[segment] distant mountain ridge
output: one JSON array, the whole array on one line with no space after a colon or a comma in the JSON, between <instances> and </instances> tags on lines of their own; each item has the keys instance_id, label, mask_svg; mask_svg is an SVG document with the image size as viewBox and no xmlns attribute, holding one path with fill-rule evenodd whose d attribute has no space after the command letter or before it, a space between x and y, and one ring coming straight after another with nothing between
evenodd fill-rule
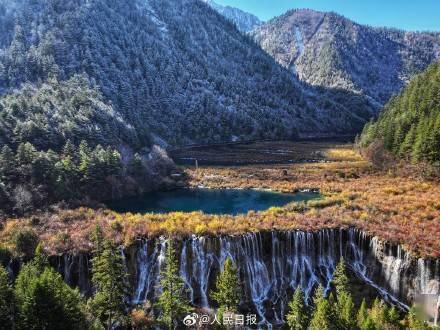
<instances>
[{"instance_id":1,"label":"distant mountain ridge","mask_svg":"<svg viewBox=\"0 0 440 330\"><path fill-rule=\"evenodd\" d=\"M319 12L307 9L301 9L290 11L265 23L251 32L257 43L281 65L298 75L299 79L313 85L342 89L364 95L369 98L376 104L378 109L406 84L413 75L425 69L430 64L440 57L440 33L432 32L407 32L394 29L382 28L375 28L358 24L340 15L330 12Z\"/></svg>"},{"instance_id":2,"label":"distant mountain ridge","mask_svg":"<svg viewBox=\"0 0 440 330\"><path fill-rule=\"evenodd\" d=\"M340 90L311 87L301 82L279 65L248 36L239 32L233 23L199 0L77 0L73 2L61 2L57 0L0 0L0 25L4 32L0 36L0 95L15 93L28 84L38 89L43 82L50 81L55 90L58 83L80 74L83 82L78 88L88 83L87 88L99 90L103 104L112 108L126 129L120 131L126 135L107 139L104 135L99 137L101 145L117 142L137 148L148 147L153 143L179 145L237 140L293 138L299 136L322 136L358 133L373 114L371 106L362 97ZM0 108L0 135L10 144L36 140L36 131L47 132L55 114L59 127L73 127L70 118L59 113L59 108L52 106L42 107L42 113L38 119L38 126L14 115L20 113L11 108L5 119ZM86 123L84 119L77 122L78 129L72 130L72 139L81 140L74 132L87 132L87 126L93 127L93 118ZM12 128L11 122L21 130L19 137ZM44 140L44 147L52 147L50 138ZM21 114L30 110L22 109Z\"/></svg>"},{"instance_id":3,"label":"distant mountain ridge","mask_svg":"<svg viewBox=\"0 0 440 330\"><path fill-rule=\"evenodd\" d=\"M234 7L227 6L223 6L218 4L212 0L202 0L222 15L232 21L237 27L241 32L248 33L255 29L263 23L258 17L254 15Z\"/></svg>"}]
</instances>

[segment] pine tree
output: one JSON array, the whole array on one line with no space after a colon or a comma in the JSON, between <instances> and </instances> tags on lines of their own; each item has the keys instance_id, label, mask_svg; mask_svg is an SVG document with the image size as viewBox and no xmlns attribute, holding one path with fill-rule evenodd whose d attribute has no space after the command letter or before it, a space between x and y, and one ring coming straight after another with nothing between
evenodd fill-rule
<instances>
[{"instance_id":1,"label":"pine tree","mask_svg":"<svg viewBox=\"0 0 440 330\"><path fill-rule=\"evenodd\" d=\"M380 326L386 324L387 318L387 306L382 301L377 298L376 298L373 303L372 307L369 313L370 316L376 325L376 326Z\"/></svg>"},{"instance_id":2,"label":"pine tree","mask_svg":"<svg viewBox=\"0 0 440 330\"><path fill-rule=\"evenodd\" d=\"M394 326L397 327L399 326L399 322L400 318L399 313L395 307L393 306L392 308L388 309L388 313L387 317L388 323L389 323Z\"/></svg>"},{"instance_id":3,"label":"pine tree","mask_svg":"<svg viewBox=\"0 0 440 330\"><path fill-rule=\"evenodd\" d=\"M340 261L337 265L333 274L332 284L335 286L337 295L338 297L341 293L345 292L345 293L349 292L349 280L346 273L346 264L344 258L341 257Z\"/></svg>"},{"instance_id":4,"label":"pine tree","mask_svg":"<svg viewBox=\"0 0 440 330\"><path fill-rule=\"evenodd\" d=\"M357 326L360 328L362 328L368 317L369 317L365 299L363 299L357 314L357 319L356 317L357 322Z\"/></svg>"},{"instance_id":5,"label":"pine tree","mask_svg":"<svg viewBox=\"0 0 440 330\"><path fill-rule=\"evenodd\" d=\"M83 303L79 291L71 288L64 282L60 274L50 268L46 267L42 273L35 264L27 263L22 269L17 279L15 289L15 295L17 299L19 328L28 329L81 329L85 329L85 320Z\"/></svg>"},{"instance_id":6,"label":"pine tree","mask_svg":"<svg viewBox=\"0 0 440 330\"><path fill-rule=\"evenodd\" d=\"M105 325L107 329L111 329L115 322L125 322L126 305L125 298L128 294L128 289L126 283L126 274L123 259L117 247L109 240L104 237L100 227L96 227L93 237L94 243L94 255L92 261L92 279L95 289L95 293L89 302L90 307L96 317Z\"/></svg>"},{"instance_id":7,"label":"pine tree","mask_svg":"<svg viewBox=\"0 0 440 330\"><path fill-rule=\"evenodd\" d=\"M191 311L191 308L186 298L184 288L184 283L179 274L178 264L176 258L172 242L169 238L166 250L165 266L160 275L160 280L162 291L157 303L157 307L162 312L158 320L170 329L174 328L174 325L182 316Z\"/></svg>"},{"instance_id":8,"label":"pine tree","mask_svg":"<svg viewBox=\"0 0 440 330\"><path fill-rule=\"evenodd\" d=\"M289 305L289 311L286 317L289 329L296 330L303 330L307 329L308 323L308 319L307 310L304 299L304 295L300 287L298 286Z\"/></svg>"},{"instance_id":9,"label":"pine tree","mask_svg":"<svg viewBox=\"0 0 440 330\"><path fill-rule=\"evenodd\" d=\"M331 306L329 302L325 297L323 287L320 285L315 294L314 301L314 310L310 324L310 330L329 330L336 328L332 322L333 315Z\"/></svg>"},{"instance_id":10,"label":"pine tree","mask_svg":"<svg viewBox=\"0 0 440 330\"><path fill-rule=\"evenodd\" d=\"M35 253L33 260L31 262L32 265L34 265L39 273L42 273L47 266L49 266L48 259L48 257L44 249L43 245L40 243L36 246Z\"/></svg>"},{"instance_id":11,"label":"pine tree","mask_svg":"<svg viewBox=\"0 0 440 330\"><path fill-rule=\"evenodd\" d=\"M86 141L82 140L80 144L78 149L79 163L79 168L80 172L84 174L86 173L89 166L91 151Z\"/></svg>"},{"instance_id":12,"label":"pine tree","mask_svg":"<svg viewBox=\"0 0 440 330\"><path fill-rule=\"evenodd\" d=\"M69 157L74 158L76 154L76 150L75 146L70 139L68 139L65 144L63 148L62 155L64 157Z\"/></svg>"},{"instance_id":13,"label":"pine tree","mask_svg":"<svg viewBox=\"0 0 440 330\"><path fill-rule=\"evenodd\" d=\"M399 156L402 157L407 157L410 155L415 142L416 130L416 126L412 125L408 133L405 137L402 144L401 145L399 151Z\"/></svg>"},{"instance_id":14,"label":"pine tree","mask_svg":"<svg viewBox=\"0 0 440 330\"><path fill-rule=\"evenodd\" d=\"M15 304L13 290L9 283L8 274L0 263L0 330L6 330L13 329L14 325L14 306Z\"/></svg>"},{"instance_id":15,"label":"pine tree","mask_svg":"<svg viewBox=\"0 0 440 330\"><path fill-rule=\"evenodd\" d=\"M55 164L55 168L58 175L55 185L56 192L59 197L63 199L67 199L76 197L79 193L78 183L80 180L79 170L73 160L71 156L65 156Z\"/></svg>"},{"instance_id":16,"label":"pine tree","mask_svg":"<svg viewBox=\"0 0 440 330\"><path fill-rule=\"evenodd\" d=\"M380 327L377 327L373 319L369 316L367 316L367 317L360 327L360 330L381 330L384 328Z\"/></svg>"},{"instance_id":17,"label":"pine tree","mask_svg":"<svg viewBox=\"0 0 440 330\"><path fill-rule=\"evenodd\" d=\"M35 148L31 143L27 142L26 143L22 143L18 146L16 156L16 160L19 166L20 165L30 165L35 160L37 152Z\"/></svg>"},{"instance_id":18,"label":"pine tree","mask_svg":"<svg viewBox=\"0 0 440 330\"><path fill-rule=\"evenodd\" d=\"M216 284L216 289L211 294L212 299L216 301L222 311L227 312L237 312L238 308L241 298L241 288L238 274L238 270L230 258L227 258L224 264L223 269L217 279Z\"/></svg>"},{"instance_id":19,"label":"pine tree","mask_svg":"<svg viewBox=\"0 0 440 330\"><path fill-rule=\"evenodd\" d=\"M340 328L343 329L351 329L355 326L354 309L354 305L351 294L349 288L349 280L346 274L346 266L345 262L343 258L341 258L336 268L334 273L332 282L336 289L337 296L337 300L334 305L335 309L335 316Z\"/></svg>"},{"instance_id":20,"label":"pine tree","mask_svg":"<svg viewBox=\"0 0 440 330\"><path fill-rule=\"evenodd\" d=\"M348 330L353 329L356 323L354 316L355 316L355 311L354 304L350 293L343 292L337 297L336 308L337 318L341 329L346 329Z\"/></svg>"},{"instance_id":21,"label":"pine tree","mask_svg":"<svg viewBox=\"0 0 440 330\"><path fill-rule=\"evenodd\" d=\"M0 154L0 179L11 180L16 167L14 154L9 146L6 145L2 147Z\"/></svg>"}]
</instances>

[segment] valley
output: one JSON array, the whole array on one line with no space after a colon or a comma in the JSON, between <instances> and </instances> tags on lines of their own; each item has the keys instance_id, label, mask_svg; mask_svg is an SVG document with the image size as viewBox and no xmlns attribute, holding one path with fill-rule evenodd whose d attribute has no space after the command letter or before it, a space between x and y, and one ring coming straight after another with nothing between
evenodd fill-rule
<instances>
[{"instance_id":1,"label":"valley","mask_svg":"<svg viewBox=\"0 0 440 330\"><path fill-rule=\"evenodd\" d=\"M131 297L135 305L160 296L156 289L167 236L172 238L180 248L178 254L180 271L190 292L190 301L196 307L208 309L212 303L207 294L214 286L212 280L227 256L231 256L242 271L243 288L245 296L242 307L257 314L261 326L268 323L278 326L287 310L287 298L298 284L303 289L307 299L311 299L313 288L319 283L329 288L332 273L339 258L344 257L350 268L351 280L361 293L355 296L357 303L366 296L371 302L376 295L405 309L420 292L432 293L440 282L438 227L440 189L436 182L376 170L358 154L352 143L337 141L267 141L239 144L185 149L188 156L199 158L211 164L218 159L230 159L234 165L186 165L182 167L188 187L210 189L260 189L288 193L300 191L319 191L323 197L304 201L294 201L282 206L235 215L196 212L145 213L115 212L104 207L71 209L56 208L25 219L9 219L0 235L1 244L25 258L25 251L16 250L11 239L16 231L36 233L50 255L51 264L61 273L66 281L88 296L92 291L89 261L92 232L97 225L117 244L123 246L124 258L130 279ZM274 163L273 154L266 150L283 150L284 154L297 156L287 161L283 158ZM249 161L238 165L229 157L231 150ZM17 261L10 261L11 270L18 268ZM255 159L246 158L249 153L256 155ZM178 156L186 158L182 149Z\"/></svg>"},{"instance_id":2,"label":"valley","mask_svg":"<svg viewBox=\"0 0 440 330\"><path fill-rule=\"evenodd\" d=\"M433 330L440 317L440 26L436 31L408 31L390 27L369 26L336 12L296 8L282 12L271 4L266 10L276 9L276 17L228 6L225 1L201 0L0 0L0 330L57 329L78 330L205 329L230 327L233 318L249 323L239 329L348 330ZM385 21L391 22L398 5ZM222 322L213 327L212 319Z\"/></svg>"}]
</instances>

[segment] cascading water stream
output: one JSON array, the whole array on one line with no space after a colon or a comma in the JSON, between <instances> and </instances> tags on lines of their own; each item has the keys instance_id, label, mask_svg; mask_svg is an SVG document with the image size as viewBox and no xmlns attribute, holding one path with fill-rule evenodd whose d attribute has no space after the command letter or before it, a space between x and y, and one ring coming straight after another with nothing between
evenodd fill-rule
<instances>
[{"instance_id":1,"label":"cascading water stream","mask_svg":"<svg viewBox=\"0 0 440 330\"><path fill-rule=\"evenodd\" d=\"M270 327L270 325L282 323L287 309L288 300L297 286L301 287L308 302L319 283L328 291L335 267L340 257L344 257L348 266L364 283L373 288L387 300L403 308L407 306L418 293L440 293L440 264L438 260L414 259L400 247L387 244L356 229L326 229L315 232L292 231L288 232L269 232L249 233L237 236L199 237L194 235L178 242L179 271L187 289L189 299L196 306L208 309L216 307L209 298L210 291L215 288L215 279L221 270L226 259L230 258L238 268L243 290L242 307L258 315L260 326ZM131 299L132 304L139 304L146 300L154 301L160 295L160 270L165 260L166 239L162 237L157 239L141 240L133 247L125 250L127 266L134 274L132 278L133 293ZM76 278L81 289L89 287L84 280L90 272L88 268L87 257L80 258L76 256L71 258L61 258L59 268L67 279L74 284Z\"/></svg>"}]
</instances>

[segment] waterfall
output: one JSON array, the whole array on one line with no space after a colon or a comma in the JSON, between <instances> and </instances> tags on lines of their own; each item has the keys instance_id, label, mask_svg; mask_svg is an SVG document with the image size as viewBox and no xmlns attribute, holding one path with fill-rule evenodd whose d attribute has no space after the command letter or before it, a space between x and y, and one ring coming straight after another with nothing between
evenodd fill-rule
<instances>
[{"instance_id":1,"label":"waterfall","mask_svg":"<svg viewBox=\"0 0 440 330\"><path fill-rule=\"evenodd\" d=\"M334 269L340 258L344 257L347 265L354 274L367 285L373 288L385 299L403 308L407 308L417 295L425 293L440 294L440 266L438 260L415 258L398 246L383 242L376 237L372 237L357 229L325 229L314 232L295 231L285 232L264 232L217 236L192 236L181 239L178 243L179 272L184 282L189 298L193 305L206 309L215 308L214 304L209 298L210 291L214 289L215 281L223 266L226 259L230 258L238 268L243 290L241 305L258 316L260 326L269 327L273 324L281 324L287 311L288 300L299 285L304 292L306 300L309 304L315 288L321 284L326 291L330 290ZM134 304L139 304L146 300L155 301L160 294L160 269L165 260L166 238L138 240L134 246L125 250L124 258L128 264L127 269L132 272L131 282L134 290L130 301ZM88 257L64 257L59 259L59 269L73 285L76 281L82 291L89 286L85 284L88 271Z\"/></svg>"}]
</instances>

